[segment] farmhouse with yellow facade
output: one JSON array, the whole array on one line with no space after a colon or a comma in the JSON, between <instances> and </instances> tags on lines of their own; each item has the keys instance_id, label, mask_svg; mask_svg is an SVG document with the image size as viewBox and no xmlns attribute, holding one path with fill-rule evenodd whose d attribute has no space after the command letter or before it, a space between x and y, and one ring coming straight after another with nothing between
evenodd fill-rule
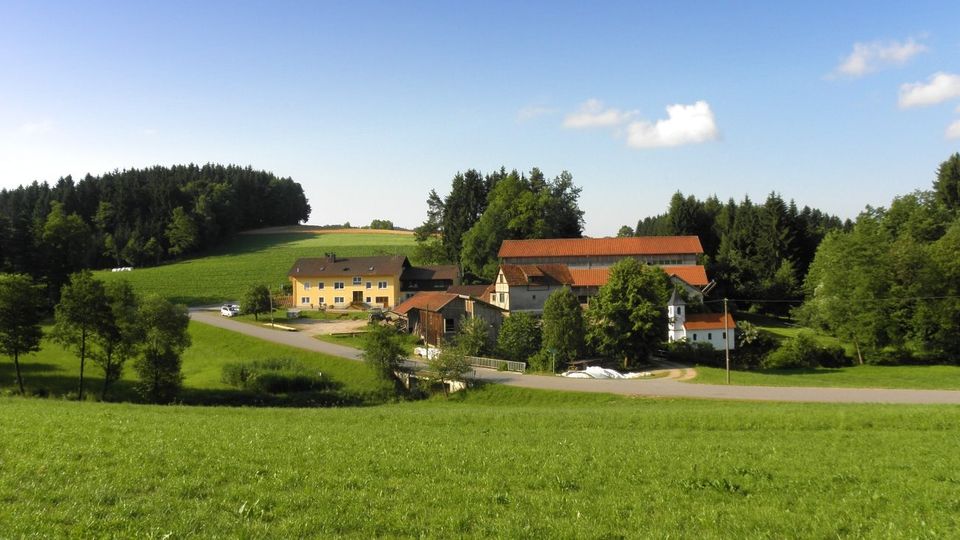
<instances>
[{"instance_id":1,"label":"farmhouse with yellow facade","mask_svg":"<svg viewBox=\"0 0 960 540\"><path fill-rule=\"evenodd\" d=\"M441 266L413 267L405 256L395 255L364 257L338 257L332 253L320 258L302 258L297 260L288 273L292 286L293 306L312 309L322 308L373 307L392 308L419 291L444 291L451 286L460 284L457 266Z\"/></svg>"}]
</instances>

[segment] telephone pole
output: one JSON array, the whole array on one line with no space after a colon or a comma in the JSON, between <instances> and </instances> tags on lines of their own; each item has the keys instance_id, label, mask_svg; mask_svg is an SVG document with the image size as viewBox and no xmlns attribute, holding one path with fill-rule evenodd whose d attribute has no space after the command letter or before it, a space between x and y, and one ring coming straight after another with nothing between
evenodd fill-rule
<instances>
[{"instance_id":1,"label":"telephone pole","mask_svg":"<svg viewBox=\"0 0 960 540\"><path fill-rule=\"evenodd\" d=\"M728 299L724 297L724 337L726 368L726 384L730 385L730 366L729 343L728 307Z\"/></svg>"}]
</instances>

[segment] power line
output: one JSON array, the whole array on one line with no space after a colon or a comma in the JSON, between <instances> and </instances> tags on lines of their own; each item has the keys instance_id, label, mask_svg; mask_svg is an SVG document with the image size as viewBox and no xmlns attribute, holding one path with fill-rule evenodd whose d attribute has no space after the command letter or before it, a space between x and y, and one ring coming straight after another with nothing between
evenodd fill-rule
<instances>
[{"instance_id":1,"label":"power line","mask_svg":"<svg viewBox=\"0 0 960 540\"><path fill-rule=\"evenodd\" d=\"M904 301L937 300L956 299L960 299L960 295L942 295L938 296L924 296L902 297L888 297L868 299L857 299L851 298L841 300L848 303L874 303ZM737 302L756 303L801 303L806 300L800 299L740 299L730 298L729 301ZM706 300L702 302L703 304L722 303L724 299L718 299L714 300Z\"/></svg>"}]
</instances>

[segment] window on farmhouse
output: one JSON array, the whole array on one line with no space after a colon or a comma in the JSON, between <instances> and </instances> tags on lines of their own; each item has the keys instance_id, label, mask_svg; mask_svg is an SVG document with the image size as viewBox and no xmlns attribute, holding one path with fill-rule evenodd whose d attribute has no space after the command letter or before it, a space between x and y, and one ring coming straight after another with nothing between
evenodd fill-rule
<instances>
[{"instance_id":1,"label":"window on farmhouse","mask_svg":"<svg viewBox=\"0 0 960 540\"><path fill-rule=\"evenodd\" d=\"M369 282L369 281L365 283L365 288L367 289L371 289L372 287L372 282Z\"/></svg>"},{"instance_id":2,"label":"window on farmhouse","mask_svg":"<svg viewBox=\"0 0 960 540\"><path fill-rule=\"evenodd\" d=\"M697 341L697 337L698 337L696 333L693 333L692 336L693 341Z\"/></svg>"},{"instance_id":3,"label":"window on farmhouse","mask_svg":"<svg viewBox=\"0 0 960 540\"><path fill-rule=\"evenodd\" d=\"M448 332L447 333L456 331L455 330L455 320L452 318L448 318L444 319L444 332Z\"/></svg>"},{"instance_id":4,"label":"window on farmhouse","mask_svg":"<svg viewBox=\"0 0 960 540\"><path fill-rule=\"evenodd\" d=\"M334 304L344 304L344 297L334 297Z\"/></svg>"},{"instance_id":5,"label":"window on farmhouse","mask_svg":"<svg viewBox=\"0 0 960 540\"><path fill-rule=\"evenodd\" d=\"M309 304L310 302L310 297L301 297L301 299L300 303L303 304Z\"/></svg>"},{"instance_id":6,"label":"window on farmhouse","mask_svg":"<svg viewBox=\"0 0 960 540\"><path fill-rule=\"evenodd\" d=\"M344 282L334 282L334 289L344 289Z\"/></svg>"},{"instance_id":7,"label":"window on farmhouse","mask_svg":"<svg viewBox=\"0 0 960 540\"><path fill-rule=\"evenodd\" d=\"M710 340L712 340L712 333L708 333L707 335L707 339Z\"/></svg>"},{"instance_id":8,"label":"window on farmhouse","mask_svg":"<svg viewBox=\"0 0 960 540\"><path fill-rule=\"evenodd\" d=\"M323 288L324 290L324 282L320 281L321 282L317 282L317 288L322 290Z\"/></svg>"},{"instance_id":9,"label":"window on farmhouse","mask_svg":"<svg viewBox=\"0 0 960 540\"><path fill-rule=\"evenodd\" d=\"M303 283L303 288L305 291L309 291L311 287L311 283L308 281L307 281Z\"/></svg>"},{"instance_id":10,"label":"window on farmhouse","mask_svg":"<svg viewBox=\"0 0 960 540\"><path fill-rule=\"evenodd\" d=\"M379 281L378 284L378 289L386 289L387 287L388 286L386 281Z\"/></svg>"},{"instance_id":11,"label":"window on farmhouse","mask_svg":"<svg viewBox=\"0 0 960 540\"><path fill-rule=\"evenodd\" d=\"M354 276L353 279L353 285L361 285L362 281L362 278L359 276Z\"/></svg>"}]
</instances>

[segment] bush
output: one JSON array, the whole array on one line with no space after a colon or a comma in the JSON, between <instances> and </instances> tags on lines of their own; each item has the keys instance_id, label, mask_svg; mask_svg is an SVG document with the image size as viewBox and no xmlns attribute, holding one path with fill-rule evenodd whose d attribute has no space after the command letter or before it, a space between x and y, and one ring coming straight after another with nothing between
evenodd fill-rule
<instances>
[{"instance_id":1,"label":"bush","mask_svg":"<svg viewBox=\"0 0 960 540\"><path fill-rule=\"evenodd\" d=\"M684 339L666 343L665 350L667 359L675 362L687 364L702 364L715 365L722 356L722 351L717 351L708 343L696 343L690 342Z\"/></svg>"},{"instance_id":2,"label":"bush","mask_svg":"<svg viewBox=\"0 0 960 540\"><path fill-rule=\"evenodd\" d=\"M258 393L275 394L283 394L307 392L318 392L335 388L333 382L323 377L321 373L311 369L295 359L285 358L272 358L246 363L230 363L223 366L221 379L224 383L237 388Z\"/></svg>"},{"instance_id":3,"label":"bush","mask_svg":"<svg viewBox=\"0 0 960 540\"><path fill-rule=\"evenodd\" d=\"M819 345L813 335L807 332L801 332L794 338L786 340L776 349L768 354L762 362L762 367L769 369L809 368L822 367L828 367L832 368L846 366L851 364L841 347L835 346L823 346Z\"/></svg>"}]
</instances>

